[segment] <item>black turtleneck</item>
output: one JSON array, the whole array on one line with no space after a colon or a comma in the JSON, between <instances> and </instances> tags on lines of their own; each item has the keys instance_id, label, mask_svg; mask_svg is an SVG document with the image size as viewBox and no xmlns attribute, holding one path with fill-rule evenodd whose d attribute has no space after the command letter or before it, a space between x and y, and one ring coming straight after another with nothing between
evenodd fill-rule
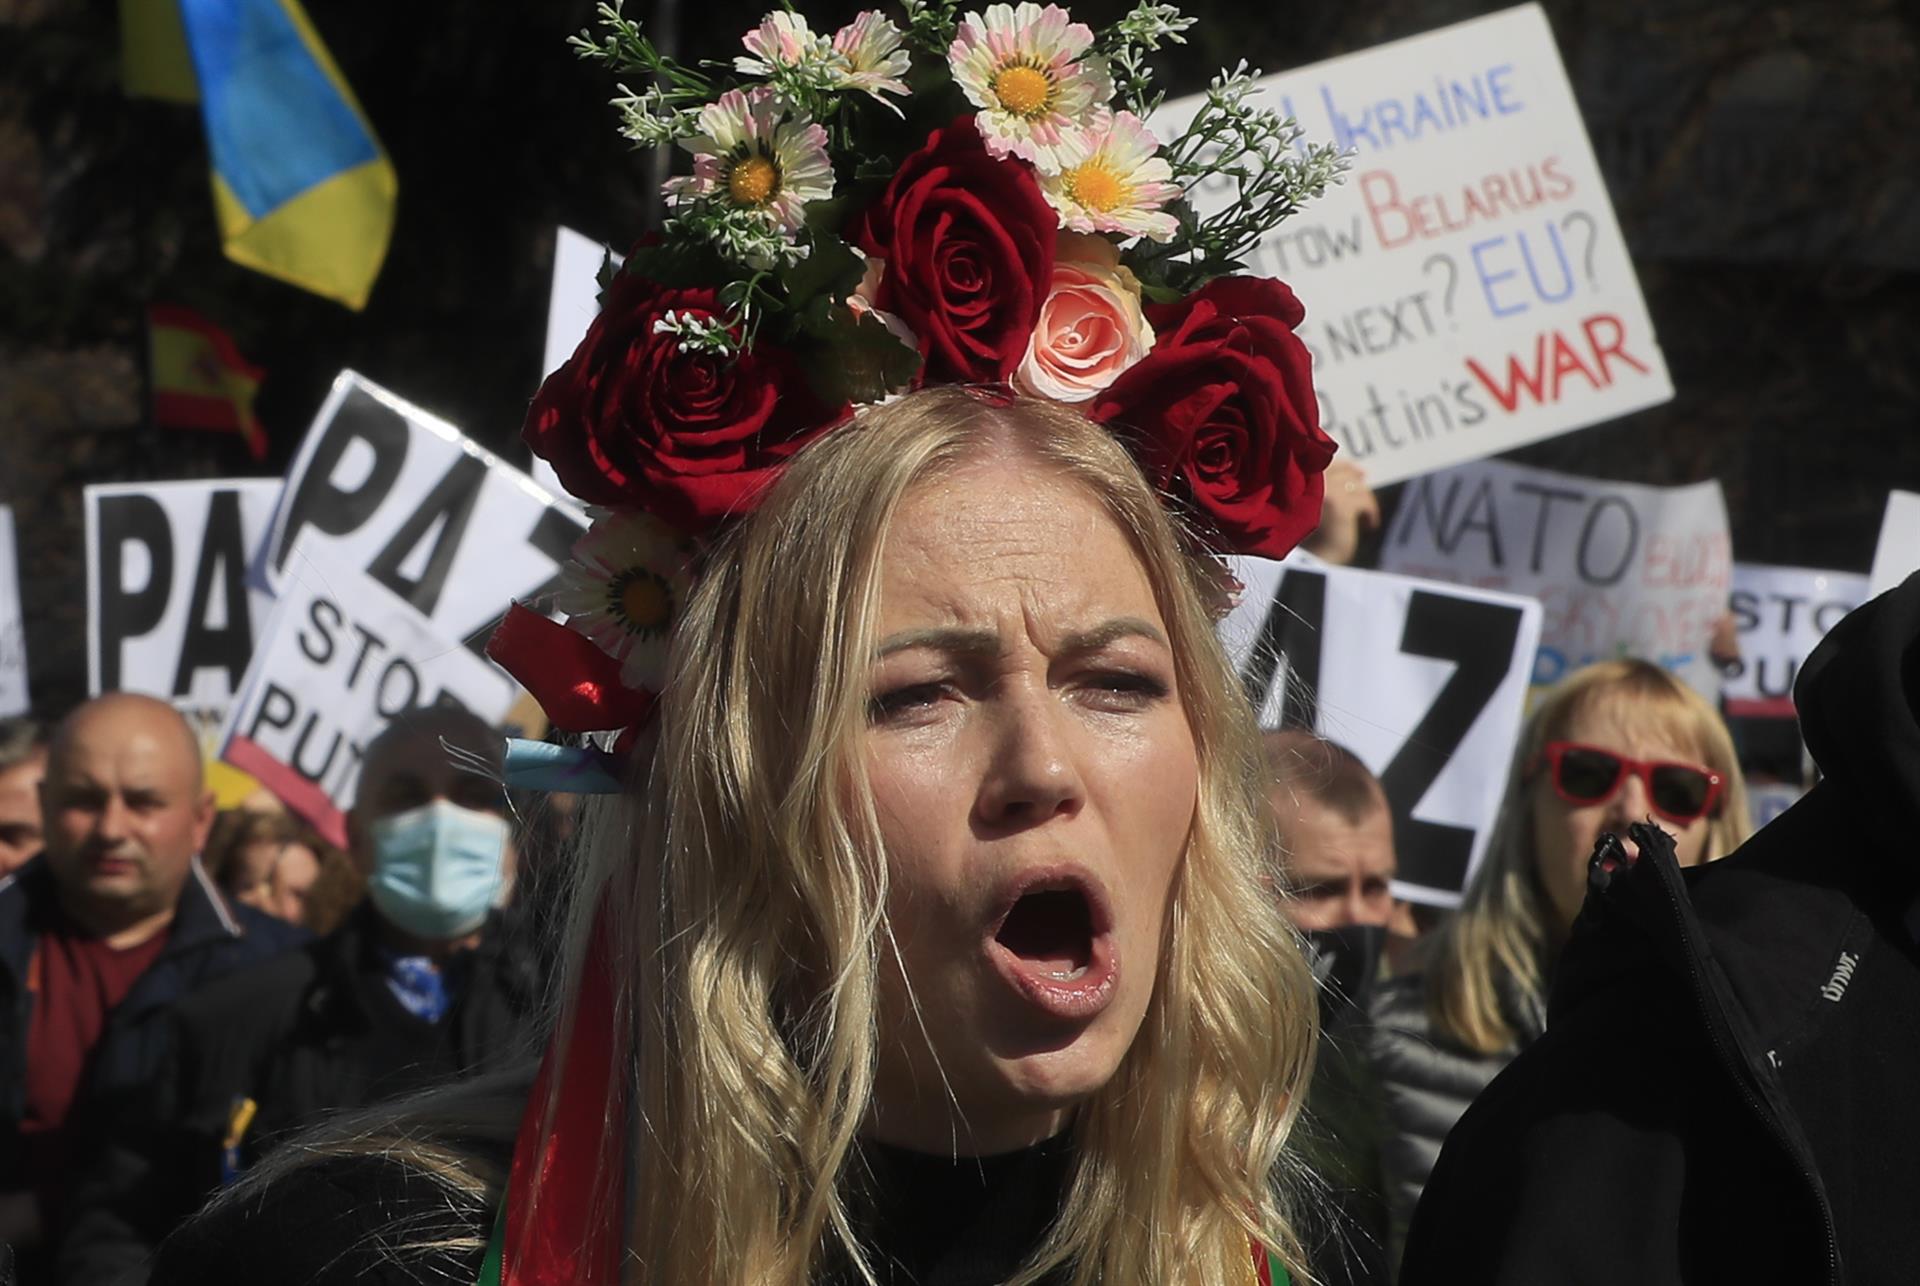
<instances>
[{"instance_id":1,"label":"black turtleneck","mask_svg":"<svg viewBox=\"0 0 1920 1286\"><path fill-rule=\"evenodd\" d=\"M881 1286L998 1286L1012 1276L1042 1240L1056 1216L1068 1181L1072 1156L1071 1136L1065 1134L1026 1149L989 1157L936 1156L869 1142L860 1151L867 1172L855 1182L852 1215L865 1252ZM855 1279L843 1269L826 1276L834 1285Z\"/></svg>"}]
</instances>

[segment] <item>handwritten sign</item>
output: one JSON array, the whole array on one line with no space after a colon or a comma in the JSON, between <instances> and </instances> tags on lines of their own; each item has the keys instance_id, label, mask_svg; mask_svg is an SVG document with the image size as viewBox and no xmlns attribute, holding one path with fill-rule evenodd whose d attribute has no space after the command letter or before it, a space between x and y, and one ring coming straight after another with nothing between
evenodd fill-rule
<instances>
[{"instance_id":1,"label":"handwritten sign","mask_svg":"<svg viewBox=\"0 0 1920 1286\"><path fill-rule=\"evenodd\" d=\"M296 546L328 566L351 567L364 573L422 613L435 634L464 643L477 654L511 599L539 602L556 588L559 569L586 524L579 510L439 419L349 371L341 373L293 462L266 536L253 560L254 581L277 595L294 575Z\"/></svg>"},{"instance_id":2,"label":"handwritten sign","mask_svg":"<svg viewBox=\"0 0 1920 1286\"><path fill-rule=\"evenodd\" d=\"M1793 718L1792 690L1800 665L1833 625L1867 598L1867 579L1857 574L1792 567L1736 563L1732 575L1731 609L1738 627L1741 661L1726 674L1722 691L1726 714L1737 717Z\"/></svg>"},{"instance_id":3,"label":"handwritten sign","mask_svg":"<svg viewBox=\"0 0 1920 1286\"><path fill-rule=\"evenodd\" d=\"M1901 584L1907 577L1920 569L1920 493L1894 491L1889 494L1869 579L1869 596L1876 596Z\"/></svg>"},{"instance_id":4,"label":"handwritten sign","mask_svg":"<svg viewBox=\"0 0 1920 1286\"><path fill-rule=\"evenodd\" d=\"M1311 729L1353 750L1380 779L1393 814L1398 873L1395 896L1436 905L1455 905L1489 838L1507 779L1541 621L1539 605L1526 599L1339 567L1300 557L1283 562L1247 558L1231 559L1234 573L1246 587L1239 606L1220 625L1220 635L1264 726Z\"/></svg>"},{"instance_id":5,"label":"handwritten sign","mask_svg":"<svg viewBox=\"0 0 1920 1286\"><path fill-rule=\"evenodd\" d=\"M1329 141L1355 154L1349 179L1268 236L1246 260L1251 271L1287 280L1308 307L1301 335L1313 352L1322 419L1347 458L1364 466L1380 486L1662 403L1673 396L1666 365L1545 13L1531 4L1263 79L1261 102L1297 119L1311 141ZM1184 127L1202 101L1195 96L1168 103L1153 121L1162 138ZM1202 214L1231 203L1235 189L1225 180L1194 194Z\"/></svg>"},{"instance_id":6,"label":"handwritten sign","mask_svg":"<svg viewBox=\"0 0 1920 1286\"><path fill-rule=\"evenodd\" d=\"M335 844L346 845L345 811L354 800L364 748L397 714L420 705L453 703L466 707L492 724L505 719L518 690L499 669L436 631L426 616L379 577L349 563L329 562L305 540L296 550L263 636L221 737L220 759L261 782Z\"/></svg>"},{"instance_id":7,"label":"handwritten sign","mask_svg":"<svg viewBox=\"0 0 1920 1286\"><path fill-rule=\"evenodd\" d=\"M26 713L30 708L24 618L21 603L15 536L11 507L0 505L0 717Z\"/></svg>"},{"instance_id":8,"label":"handwritten sign","mask_svg":"<svg viewBox=\"0 0 1920 1286\"><path fill-rule=\"evenodd\" d=\"M171 700L196 726L219 727L242 681L272 605L271 597L247 585L249 557L263 538L282 486L278 478L95 485L84 490L88 609L87 645L90 692L134 691Z\"/></svg>"},{"instance_id":9,"label":"handwritten sign","mask_svg":"<svg viewBox=\"0 0 1920 1286\"><path fill-rule=\"evenodd\" d=\"M1544 612L1540 649L1533 669L1534 684L1549 684L1592 661L1625 655L1647 658L1675 672L1709 699L1718 698L1718 676L1706 651L1715 625L1727 610L1731 578L1731 545L1724 499L1717 481L1673 489L1609 482L1494 461L1484 461L1413 480L1404 489L1383 545L1382 566L1406 574L1526 595L1541 600Z\"/></svg>"}]
</instances>

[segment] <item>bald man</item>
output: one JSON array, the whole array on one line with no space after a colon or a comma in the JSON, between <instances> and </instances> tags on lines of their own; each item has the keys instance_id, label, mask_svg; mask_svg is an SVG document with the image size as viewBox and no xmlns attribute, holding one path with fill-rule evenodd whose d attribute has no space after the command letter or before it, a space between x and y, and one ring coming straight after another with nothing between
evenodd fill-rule
<instances>
[{"instance_id":1,"label":"bald man","mask_svg":"<svg viewBox=\"0 0 1920 1286\"><path fill-rule=\"evenodd\" d=\"M213 819L214 803L204 784L199 745L175 709L150 697L109 693L78 708L55 730L40 793L44 851L0 882L0 1240L30 1248L58 1228L73 1162L128 1105L141 1099L164 1059L167 1008L201 983L295 945L298 933L257 912L226 902L199 868L197 855ZM37 1279L24 1263L23 1279Z\"/></svg>"}]
</instances>

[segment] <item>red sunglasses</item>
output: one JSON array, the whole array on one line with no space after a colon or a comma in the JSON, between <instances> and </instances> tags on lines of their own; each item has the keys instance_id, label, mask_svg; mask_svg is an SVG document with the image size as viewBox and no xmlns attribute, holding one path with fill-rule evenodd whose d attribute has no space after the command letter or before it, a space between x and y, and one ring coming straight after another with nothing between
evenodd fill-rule
<instances>
[{"instance_id":1,"label":"red sunglasses","mask_svg":"<svg viewBox=\"0 0 1920 1286\"><path fill-rule=\"evenodd\" d=\"M1683 826L1714 811L1726 786L1722 776L1697 765L1673 761L1639 761L1593 745L1557 740L1546 745L1542 756L1549 768L1554 789L1562 799L1579 807L1601 803L1612 797L1630 773L1640 779L1646 790L1650 804L1656 815Z\"/></svg>"}]
</instances>

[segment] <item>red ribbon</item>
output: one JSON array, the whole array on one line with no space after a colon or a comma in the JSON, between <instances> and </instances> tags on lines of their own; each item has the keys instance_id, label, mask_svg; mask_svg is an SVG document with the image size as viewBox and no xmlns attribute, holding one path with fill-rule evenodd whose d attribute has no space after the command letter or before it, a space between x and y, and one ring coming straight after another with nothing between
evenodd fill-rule
<instances>
[{"instance_id":1,"label":"red ribbon","mask_svg":"<svg viewBox=\"0 0 1920 1286\"><path fill-rule=\"evenodd\" d=\"M564 1049L558 1031L550 1041L519 1128L509 1181L501 1286L617 1286L624 1237L628 1073L623 1044L616 1041L616 994L608 907L603 903L596 917Z\"/></svg>"},{"instance_id":2,"label":"red ribbon","mask_svg":"<svg viewBox=\"0 0 1920 1286\"><path fill-rule=\"evenodd\" d=\"M579 633L515 602L489 640L486 652L534 696L554 726L568 732L581 732L636 728L646 721L655 699L652 693L626 687L620 680L620 663Z\"/></svg>"}]
</instances>

